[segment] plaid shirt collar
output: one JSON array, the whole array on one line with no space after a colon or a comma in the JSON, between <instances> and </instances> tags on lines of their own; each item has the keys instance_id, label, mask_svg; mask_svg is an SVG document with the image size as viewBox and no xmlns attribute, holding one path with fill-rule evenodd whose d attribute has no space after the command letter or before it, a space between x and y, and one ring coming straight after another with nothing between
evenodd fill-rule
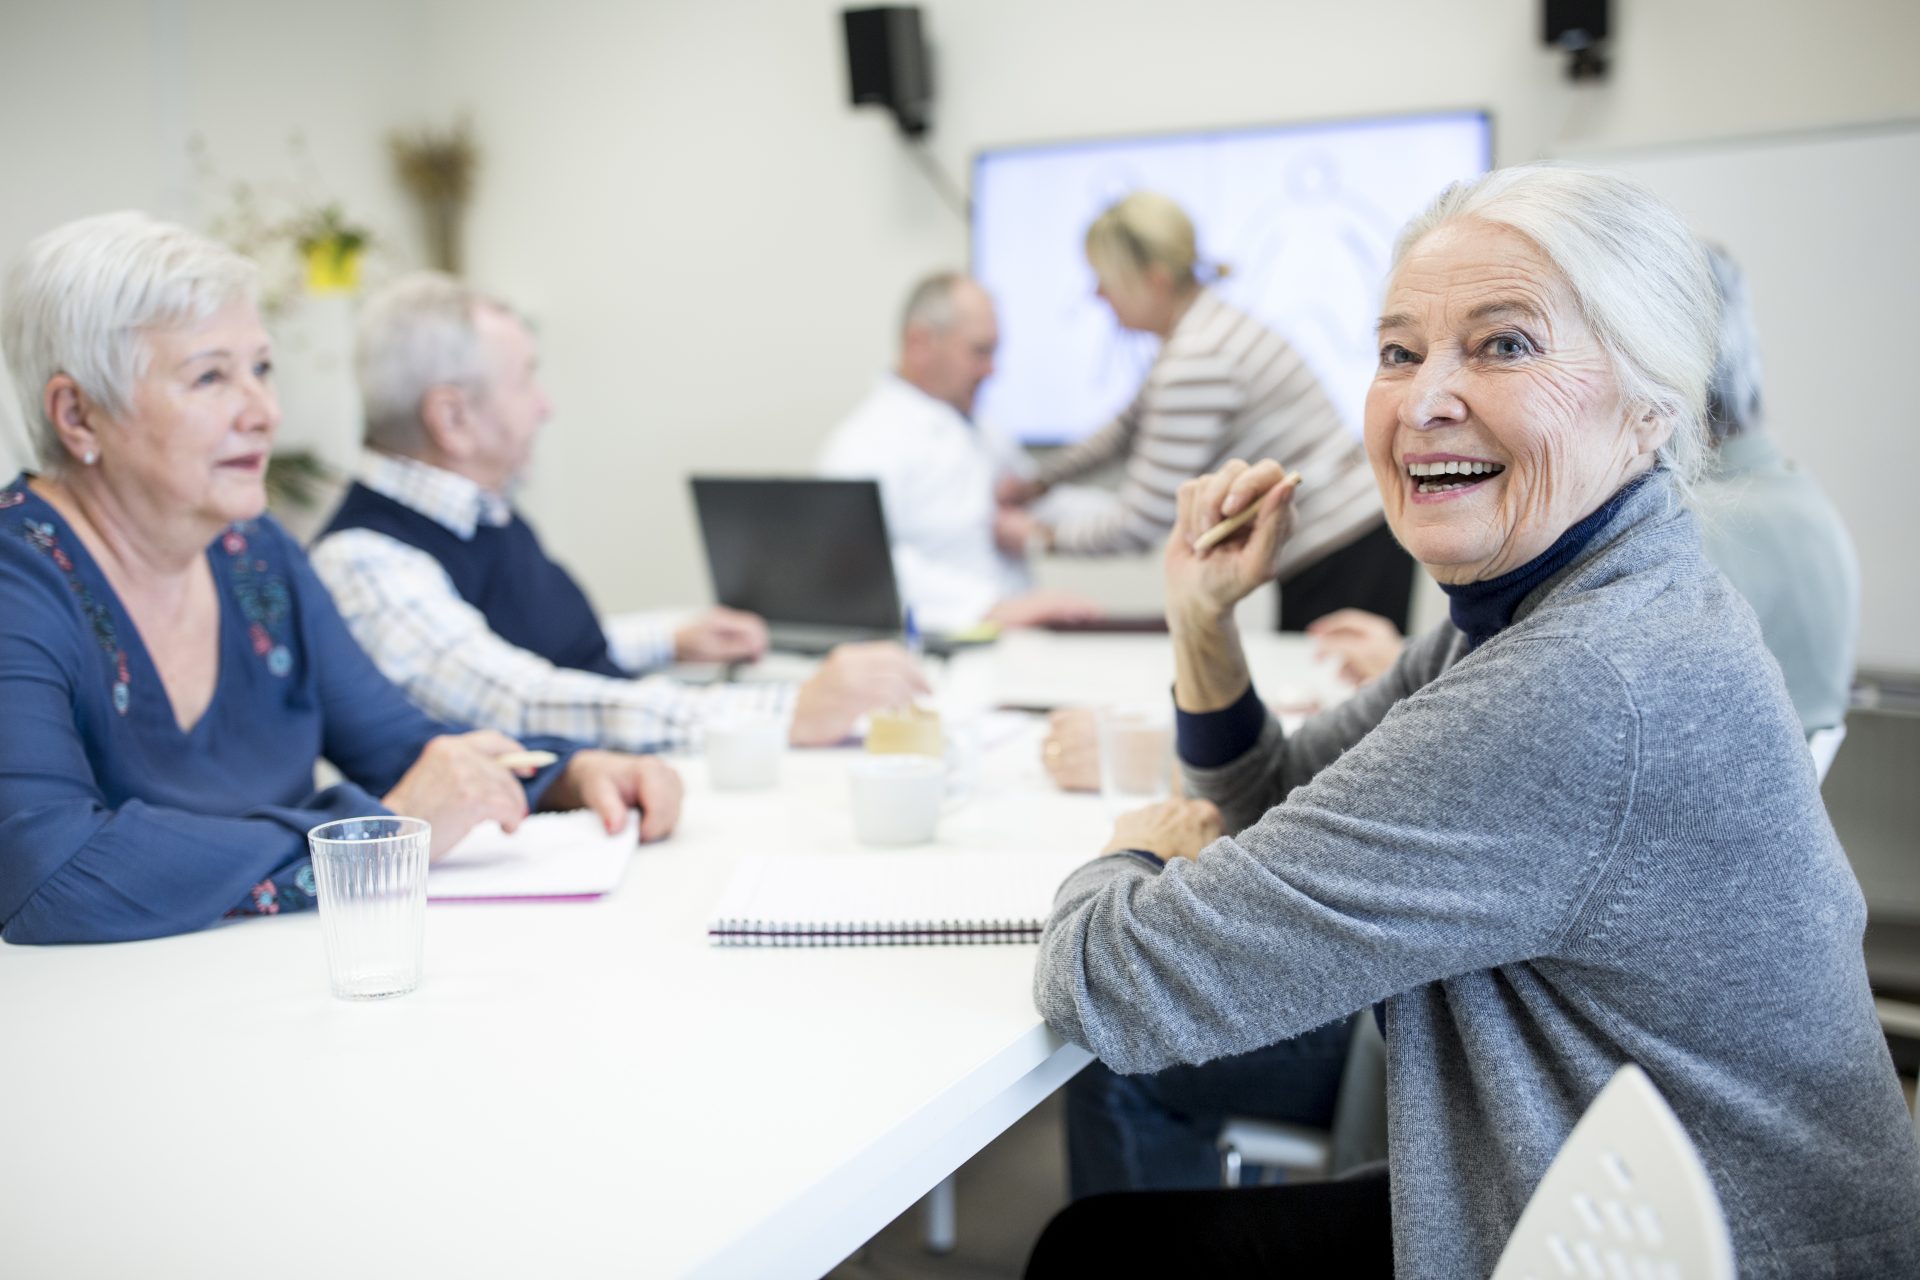
<instances>
[{"instance_id":1,"label":"plaid shirt collar","mask_svg":"<svg viewBox=\"0 0 1920 1280\"><path fill-rule=\"evenodd\" d=\"M470 541L480 526L499 527L509 524L514 516L508 500L457 474L414 459L369 450L364 454L358 479L370 489L442 525L464 541Z\"/></svg>"}]
</instances>

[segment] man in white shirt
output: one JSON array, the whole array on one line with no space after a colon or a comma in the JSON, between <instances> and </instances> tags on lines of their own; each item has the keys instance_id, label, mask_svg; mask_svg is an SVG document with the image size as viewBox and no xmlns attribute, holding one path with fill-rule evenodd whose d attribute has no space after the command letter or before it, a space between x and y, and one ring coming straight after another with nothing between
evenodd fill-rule
<instances>
[{"instance_id":1,"label":"man in white shirt","mask_svg":"<svg viewBox=\"0 0 1920 1280\"><path fill-rule=\"evenodd\" d=\"M442 275L417 272L369 299L361 316L357 363L371 451L311 558L357 640L386 675L432 716L521 735L551 735L634 751L691 747L710 719L739 714L786 716L796 746L838 742L868 710L908 703L927 687L905 650L893 644L842 645L805 684L755 684L694 688L659 675L640 679L645 669L677 657L719 660L756 656L766 642L760 620L732 611L713 611L682 630L604 628L579 586L546 552L505 496L529 462L534 441L552 408L537 378L537 346L514 311Z\"/></svg>"},{"instance_id":2,"label":"man in white shirt","mask_svg":"<svg viewBox=\"0 0 1920 1280\"><path fill-rule=\"evenodd\" d=\"M924 629L959 631L987 621L1010 627L1097 618L1095 605L1060 592L1034 591L1024 555L995 546L996 481L1006 473L1024 474L1030 465L1015 442L972 417L977 390L993 370L999 334L992 301L980 284L958 273L940 273L923 280L911 292L903 315L898 370L883 374L869 395L831 435L817 465L822 476L878 480L901 596Z\"/></svg>"}]
</instances>

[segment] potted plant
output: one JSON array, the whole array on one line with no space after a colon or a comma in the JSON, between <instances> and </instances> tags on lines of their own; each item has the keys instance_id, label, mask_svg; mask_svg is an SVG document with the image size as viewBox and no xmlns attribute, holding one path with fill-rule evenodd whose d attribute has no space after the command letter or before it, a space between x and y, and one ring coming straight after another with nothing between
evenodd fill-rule
<instances>
[{"instance_id":1,"label":"potted plant","mask_svg":"<svg viewBox=\"0 0 1920 1280\"><path fill-rule=\"evenodd\" d=\"M305 261L308 289L315 294L351 292L358 287L361 261L370 240L367 230L348 222L338 204L334 202L295 220L290 229L294 240Z\"/></svg>"}]
</instances>

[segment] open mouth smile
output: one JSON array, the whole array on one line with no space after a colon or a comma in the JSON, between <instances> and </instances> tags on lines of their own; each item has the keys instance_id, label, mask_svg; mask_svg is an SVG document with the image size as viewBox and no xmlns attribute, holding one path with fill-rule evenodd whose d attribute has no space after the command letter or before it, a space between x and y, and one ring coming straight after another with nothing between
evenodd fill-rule
<instances>
[{"instance_id":1,"label":"open mouth smile","mask_svg":"<svg viewBox=\"0 0 1920 1280\"><path fill-rule=\"evenodd\" d=\"M1476 487L1503 473L1506 469L1503 464L1477 459L1433 457L1417 461L1408 461L1404 467L1416 494L1425 495L1451 494Z\"/></svg>"}]
</instances>

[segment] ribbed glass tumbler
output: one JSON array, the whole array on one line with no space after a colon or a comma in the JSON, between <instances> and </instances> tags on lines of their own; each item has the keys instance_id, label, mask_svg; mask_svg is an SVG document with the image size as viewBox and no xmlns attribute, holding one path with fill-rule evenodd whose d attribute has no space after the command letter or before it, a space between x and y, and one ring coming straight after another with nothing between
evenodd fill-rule
<instances>
[{"instance_id":1,"label":"ribbed glass tumbler","mask_svg":"<svg viewBox=\"0 0 1920 1280\"><path fill-rule=\"evenodd\" d=\"M347 1000L373 1000L412 992L420 981L431 826L423 820L401 817L366 817L335 821L311 829L309 839L334 995Z\"/></svg>"}]
</instances>

